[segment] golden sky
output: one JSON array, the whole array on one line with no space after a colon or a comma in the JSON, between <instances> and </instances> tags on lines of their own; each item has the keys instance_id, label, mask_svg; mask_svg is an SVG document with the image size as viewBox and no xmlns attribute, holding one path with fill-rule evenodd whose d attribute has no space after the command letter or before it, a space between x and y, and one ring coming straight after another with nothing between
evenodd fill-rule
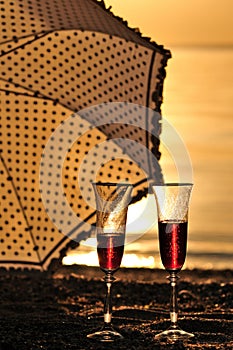
<instances>
[{"instance_id":1,"label":"golden sky","mask_svg":"<svg viewBox=\"0 0 233 350\"><path fill-rule=\"evenodd\" d=\"M167 46L176 45L229 45L233 45L233 0L141 0L105 0L107 7L112 6L112 12L128 21L129 27L138 27L144 35L150 37L159 44Z\"/></svg>"}]
</instances>

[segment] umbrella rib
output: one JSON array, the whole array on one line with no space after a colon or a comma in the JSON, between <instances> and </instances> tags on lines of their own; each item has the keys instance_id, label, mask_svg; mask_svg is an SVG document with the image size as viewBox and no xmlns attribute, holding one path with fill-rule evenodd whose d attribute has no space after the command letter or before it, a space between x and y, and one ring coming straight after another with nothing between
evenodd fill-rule
<instances>
[{"instance_id":1,"label":"umbrella rib","mask_svg":"<svg viewBox=\"0 0 233 350\"><path fill-rule=\"evenodd\" d=\"M46 96L37 96L39 95L35 92L33 93L33 91L33 90L28 89L16 83L17 84L12 83L15 85L18 85L15 87L23 87L24 89L29 91L31 92L34 94L25 93L21 92L17 92L13 90L9 90L0 88L1 93L2 92L6 92L4 93L8 94L12 93L18 96L23 96L36 98L40 98L44 100L48 100L54 102L56 102L56 100L54 100ZM0 80L4 80L5 79L0 79Z\"/></svg>"},{"instance_id":2,"label":"umbrella rib","mask_svg":"<svg viewBox=\"0 0 233 350\"><path fill-rule=\"evenodd\" d=\"M18 36L20 37L14 36L10 39L0 42L0 45L6 44L11 42L15 42L16 43L21 39L25 39L31 37L36 37L40 35L40 34L42 35L48 33L46 32L51 32L51 30L47 30L49 31L43 31L36 33L31 33L26 35Z\"/></svg>"},{"instance_id":3,"label":"umbrella rib","mask_svg":"<svg viewBox=\"0 0 233 350\"><path fill-rule=\"evenodd\" d=\"M50 101L55 105L58 104L63 107L70 110L71 111L73 111L69 106L63 103L62 104L58 98L54 99L45 95L39 91L37 90L30 89L27 87L18 83L15 83L12 79L8 80L1 78L0 77L0 81L4 81L4 82L13 84L16 88L19 87L24 89L32 94L20 92L13 91L15 90L0 89L0 91L4 92L7 94L12 93L16 95L26 96L32 98L36 98L45 100ZM74 110L74 112L77 112L77 110Z\"/></svg>"},{"instance_id":4,"label":"umbrella rib","mask_svg":"<svg viewBox=\"0 0 233 350\"><path fill-rule=\"evenodd\" d=\"M0 155L0 158L4 167L8 177L7 178L8 181L11 181L13 189L18 200L20 208L23 214L27 227L26 229L29 233L32 241L34 245L34 248L36 252L37 258L38 256L39 263L43 270L42 261L40 255L37 249L36 250L37 245L34 238L31 230L32 228L30 225L28 220L19 195L15 185L14 182L14 181L4 160L2 155Z\"/></svg>"},{"instance_id":5,"label":"umbrella rib","mask_svg":"<svg viewBox=\"0 0 233 350\"><path fill-rule=\"evenodd\" d=\"M42 262L43 265L49 257L56 251L58 247L68 239L72 240L73 239L69 236L72 236L73 233L83 225L83 222L82 222L77 225L69 232L65 235L64 236L53 248L44 258ZM88 217L83 220L85 222L92 218L96 213L96 212L93 213L88 216ZM82 240L81 238L80 242Z\"/></svg>"},{"instance_id":6,"label":"umbrella rib","mask_svg":"<svg viewBox=\"0 0 233 350\"><path fill-rule=\"evenodd\" d=\"M17 50L18 49L23 48L28 45L39 39L44 38L42 37L46 36L51 33L55 31L53 30L49 30L51 31L40 32L42 33L37 33L34 35L31 34L27 36L23 36L19 38L16 38L12 40L4 41L6 42L1 42L0 45L7 44L5 43L13 42L17 43L19 39L25 39L33 36L33 39L30 40L25 43L21 44L18 46L14 47L10 50L6 51L3 50L2 55L1 53L0 57L2 57L8 54Z\"/></svg>"}]
</instances>

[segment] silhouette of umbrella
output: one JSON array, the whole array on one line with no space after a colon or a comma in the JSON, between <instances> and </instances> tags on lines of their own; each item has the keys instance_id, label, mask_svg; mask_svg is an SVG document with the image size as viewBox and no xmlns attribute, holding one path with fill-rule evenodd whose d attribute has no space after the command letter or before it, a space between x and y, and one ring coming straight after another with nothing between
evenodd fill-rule
<instances>
[{"instance_id":1,"label":"silhouette of umbrella","mask_svg":"<svg viewBox=\"0 0 233 350\"><path fill-rule=\"evenodd\" d=\"M129 28L126 22L112 14L110 9L106 9L103 1L87 0L42 0L33 2L27 1L3 2L2 9L4 20L1 35L1 71L0 75L1 103L1 216L0 263L6 266L32 266L36 268L46 268L54 257L58 257L62 249L70 242L70 238L78 241L84 237L94 219L95 209L89 204L90 178L105 181L130 181L135 186L134 201L139 200L145 193L147 177L156 177L161 180L162 175L158 164L146 153L145 148L159 160L159 142L156 136L160 130L158 114L149 115L148 110L140 110L140 106L149 107L160 114L165 67L171 52L141 36L138 31ZM136 151L143 163L135 161L135 155L126 139L137 142ZM59 203L59 190L66 199L66 204ZM57 156L53 168L48 159L53 157L55 153ZM75 226L71 225L74 216L81 219ZM130 113L136 114L135 121L130 120ZM112 114L111 103L118 112ZM72 131L75 127L76 133L71 137ZM59 168L59 174L55 170L55 166ZM91 154L92 161L86 157ZM70 210L66 212L68 202ZM61 164L59 157L64 157ZM47 189L52 181L53 186ZM66 213L69 219L64 220ZM135 105L139 106L133 111Z\"/></svg>"}]
</instances>

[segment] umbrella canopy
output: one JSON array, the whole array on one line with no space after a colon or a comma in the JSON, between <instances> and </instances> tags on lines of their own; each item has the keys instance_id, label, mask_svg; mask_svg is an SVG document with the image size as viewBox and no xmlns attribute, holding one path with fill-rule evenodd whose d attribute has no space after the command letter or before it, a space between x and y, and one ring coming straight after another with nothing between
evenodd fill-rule
<instances>
[{"instance_id":1,"label":"umbrella canopy","mask_svg":"<svg viewBox=\"0 0 233 350\"><path fill-rule=\"evenodd\" d=\"M1 71L0 75L1 103L1 184L0 263L6 266L31 266L41 268L49 265L52 258L59 255L62 248L70 242L69 237L78 241L83 237L83 232L90 230L90 224L94 222L95 209L89 202L90 180L113 181L130 181L135 186L134 201L139 200L145 193L147 177L162 179L160 168L153 158L159 159L159 142L156 136L160 131L159 115L151 113L146 109L142 111L140 106L148 107L159 113L162 100L162 93L166 62L170 55L169 51L145 38L139 33L129 28L126 23L106 9L103 2L91 0L42 0L33 2L28 0L13 2L4 1L1 9L5 20L1 35ZM127 139L138 143L134 153ZM135 161L135 151L138 155L140 161ZM152 158L146 150L153 154ZM131 119L132 111L135 117Z\"/></svg>"}]
</instances>

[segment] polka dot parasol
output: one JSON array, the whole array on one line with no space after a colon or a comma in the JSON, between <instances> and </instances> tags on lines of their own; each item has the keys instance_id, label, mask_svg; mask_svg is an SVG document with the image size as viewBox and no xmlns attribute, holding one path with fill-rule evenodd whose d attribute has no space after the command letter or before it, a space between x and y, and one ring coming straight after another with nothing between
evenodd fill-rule
<instances>
[{"instance_id":1,"label":"polka dot parasol","mask_svg":"<svg viewBox=\"0 0 233 350\"><path fill-rule=\"evenodd\" d=\"M0 263L4 266L47 268L54 257L59 257L64 248L72 242L77 242L89 236L95 219L91 181L130 182L134 185L133 201L138 201L147 193L149 181L153 180L162 181L161 169L158 162L160 155L159 151L160 113L165 68L170 52L127 26L126 22L112 14L105 6L103 1L87 0L22 0L14 1L2 0L1 5L2 17L0 91L1 95L0 136L0 169L1 175L0 216Z\"/></svg>"}]
</instances>

